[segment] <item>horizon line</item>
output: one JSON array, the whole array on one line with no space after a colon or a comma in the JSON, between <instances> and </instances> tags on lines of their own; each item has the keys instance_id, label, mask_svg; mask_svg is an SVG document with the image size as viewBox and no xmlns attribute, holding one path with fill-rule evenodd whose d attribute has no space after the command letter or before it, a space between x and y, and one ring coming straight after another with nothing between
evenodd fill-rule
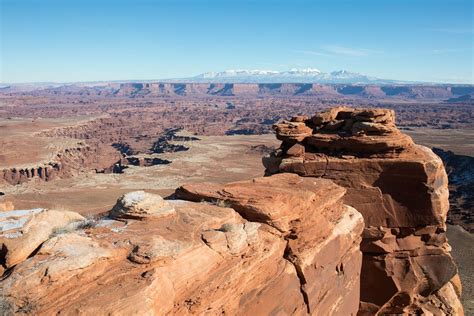
<instances>
[{"instance_id":1,"label":"horizon line","mask_svg":"<svg viewBox=\"0 0 474 316\"><path fill-rule=\"evenodd\" d=\"M453 82L441 81L437 82L405 80L393 79L376 79L382 82L365 83L363 82L357 83L332 82L286 81L277 82L279 81L267 82L263 81L257 82L228 81L214 80L205 80L199 79L193 80L191 76L186 78L179 78L147 79L129 79L107 80L66 81L43 81L21 82L4 82L0 81L0 85L10 86L19 85L42 85L40 84L61 85L88 84L111 83L161 83L180 84L187 83L191 84L194 83L211 84L215 83L228 84L311 84L334 85L339 85L343 84L350 85L375 85L373 86L382 85L474 85L474 82ZM3 89L7 87L1 87L0 89Z\"/></svg>"}]
</instances>

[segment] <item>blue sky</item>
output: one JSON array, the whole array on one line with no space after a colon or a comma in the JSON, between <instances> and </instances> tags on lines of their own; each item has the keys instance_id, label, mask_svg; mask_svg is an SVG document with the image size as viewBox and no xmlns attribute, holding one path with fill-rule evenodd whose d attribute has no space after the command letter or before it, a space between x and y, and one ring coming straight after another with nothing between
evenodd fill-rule
<instances>
[{"instance_id":1,"label":"blue sky","mask_svg":"<svg viewBox=\"0 0 474 316\"><path fill-rule=\"evenodd\" d=\"M0 68L1 82L57 82L154 79L186 77L209 71L220 71L228 69L256 69L279 70L313 67L325 72L342 69L358 72L382 78L420 81L474 83L473 72L473 5L471 0L347 0L317 1L289 0L285 1L189 0L162 1L140 0L1 0L1 49Z\"/></svg>"}]
</instances>

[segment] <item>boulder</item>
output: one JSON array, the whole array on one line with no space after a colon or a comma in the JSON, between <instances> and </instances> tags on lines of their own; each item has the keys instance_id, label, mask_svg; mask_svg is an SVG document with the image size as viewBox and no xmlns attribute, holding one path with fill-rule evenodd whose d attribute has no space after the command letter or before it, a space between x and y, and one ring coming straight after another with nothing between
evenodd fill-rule
<instances>
[{"instance_id":1,"label":"boulder","mask_svg":"<svg viewBox=\"0 0 474 316\"><path fill-rule=\"evenodd\" d=\"M130 192L120 197L110 213L110 218L137 219L156 218L173 215L175 211L173 207L159 195L149 193L142 191L133 191L135 192Z\"/></svg>"},{"instance_id":2,"label":"boulder","mask_svg":"<svg viewBox=\"0 0 474 316\"><path fill-rule=\"evenodd\" d=\"M292 122L284 121L274 125L273 128L276 131L278 139L283 140L297 142L303 141L306 137L311 135L313 131L312 128L308 127L304 122Z\"/></svg>"}]
</instances>

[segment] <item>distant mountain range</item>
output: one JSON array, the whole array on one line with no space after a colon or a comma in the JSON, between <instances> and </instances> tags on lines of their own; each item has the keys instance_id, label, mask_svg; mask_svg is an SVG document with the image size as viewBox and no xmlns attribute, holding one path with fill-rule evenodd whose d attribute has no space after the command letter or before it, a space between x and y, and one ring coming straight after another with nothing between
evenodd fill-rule
<instances>
[{"instance_id":1,"label":"distant mountain range","mask_svg":"<svg viewBox=\"0 0 474 316\"><path fill-rule=\"evenodd\" d=\"M380 84L409 83L395 80L382 79L344 70L335 71L326 73L314 68L307 68L305 69L293 69L285 71L259 70L247 70L243 69L237 70L228 70L220 72L208 72L193 77L177 79L180 81L185 82L234 83L301 83L342 84Z\"/></svg>"},{"instance_id":2,"label":"distant mountain range","mask_svg":"<svg viewBox=\"0 0 474 316\"><path fill-rule=\"evenodd\" d=\"M190 84L194 83L219 84L323 84L332 85L330 84L341 85L402 85L457 86L467 86L472 87L472 84L460 84L438 83L396 80L379 78L345 70L332 71L327 73L315 68L306 68L302 69L292 69L284 71L264 70L255 69L251 70L246 69L230 70L219 72L207 72L191 77L148 80L123 80L72 82L54 82L10 83L0 83L0 91L4 90L15 91L29 91L41 89L55 88L64 86L87 87L100 87L106 85L117 85L129 83L163 83Z\"/></svg>"}]
</instances>

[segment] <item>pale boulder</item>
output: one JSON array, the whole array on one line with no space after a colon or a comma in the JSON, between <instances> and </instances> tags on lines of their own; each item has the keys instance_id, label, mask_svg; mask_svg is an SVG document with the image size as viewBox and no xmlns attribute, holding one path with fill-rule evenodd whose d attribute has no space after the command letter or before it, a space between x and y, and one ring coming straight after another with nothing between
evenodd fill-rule
<instances>
[{"instance_id":1,"label":"pale boulder","mask_svg":"<svg viewBox=\"0 0 474 316\"><path fill-rule=\"evenodd\" d=\"M153 194L142 191L133 191L135 192L130 192L120 197L110 213L110 218L139 219L143 219L152 217L157 218L171 215L175 213L174 207L172 206L160 196L156 194Z\"/></svg>"}]
</instances>

